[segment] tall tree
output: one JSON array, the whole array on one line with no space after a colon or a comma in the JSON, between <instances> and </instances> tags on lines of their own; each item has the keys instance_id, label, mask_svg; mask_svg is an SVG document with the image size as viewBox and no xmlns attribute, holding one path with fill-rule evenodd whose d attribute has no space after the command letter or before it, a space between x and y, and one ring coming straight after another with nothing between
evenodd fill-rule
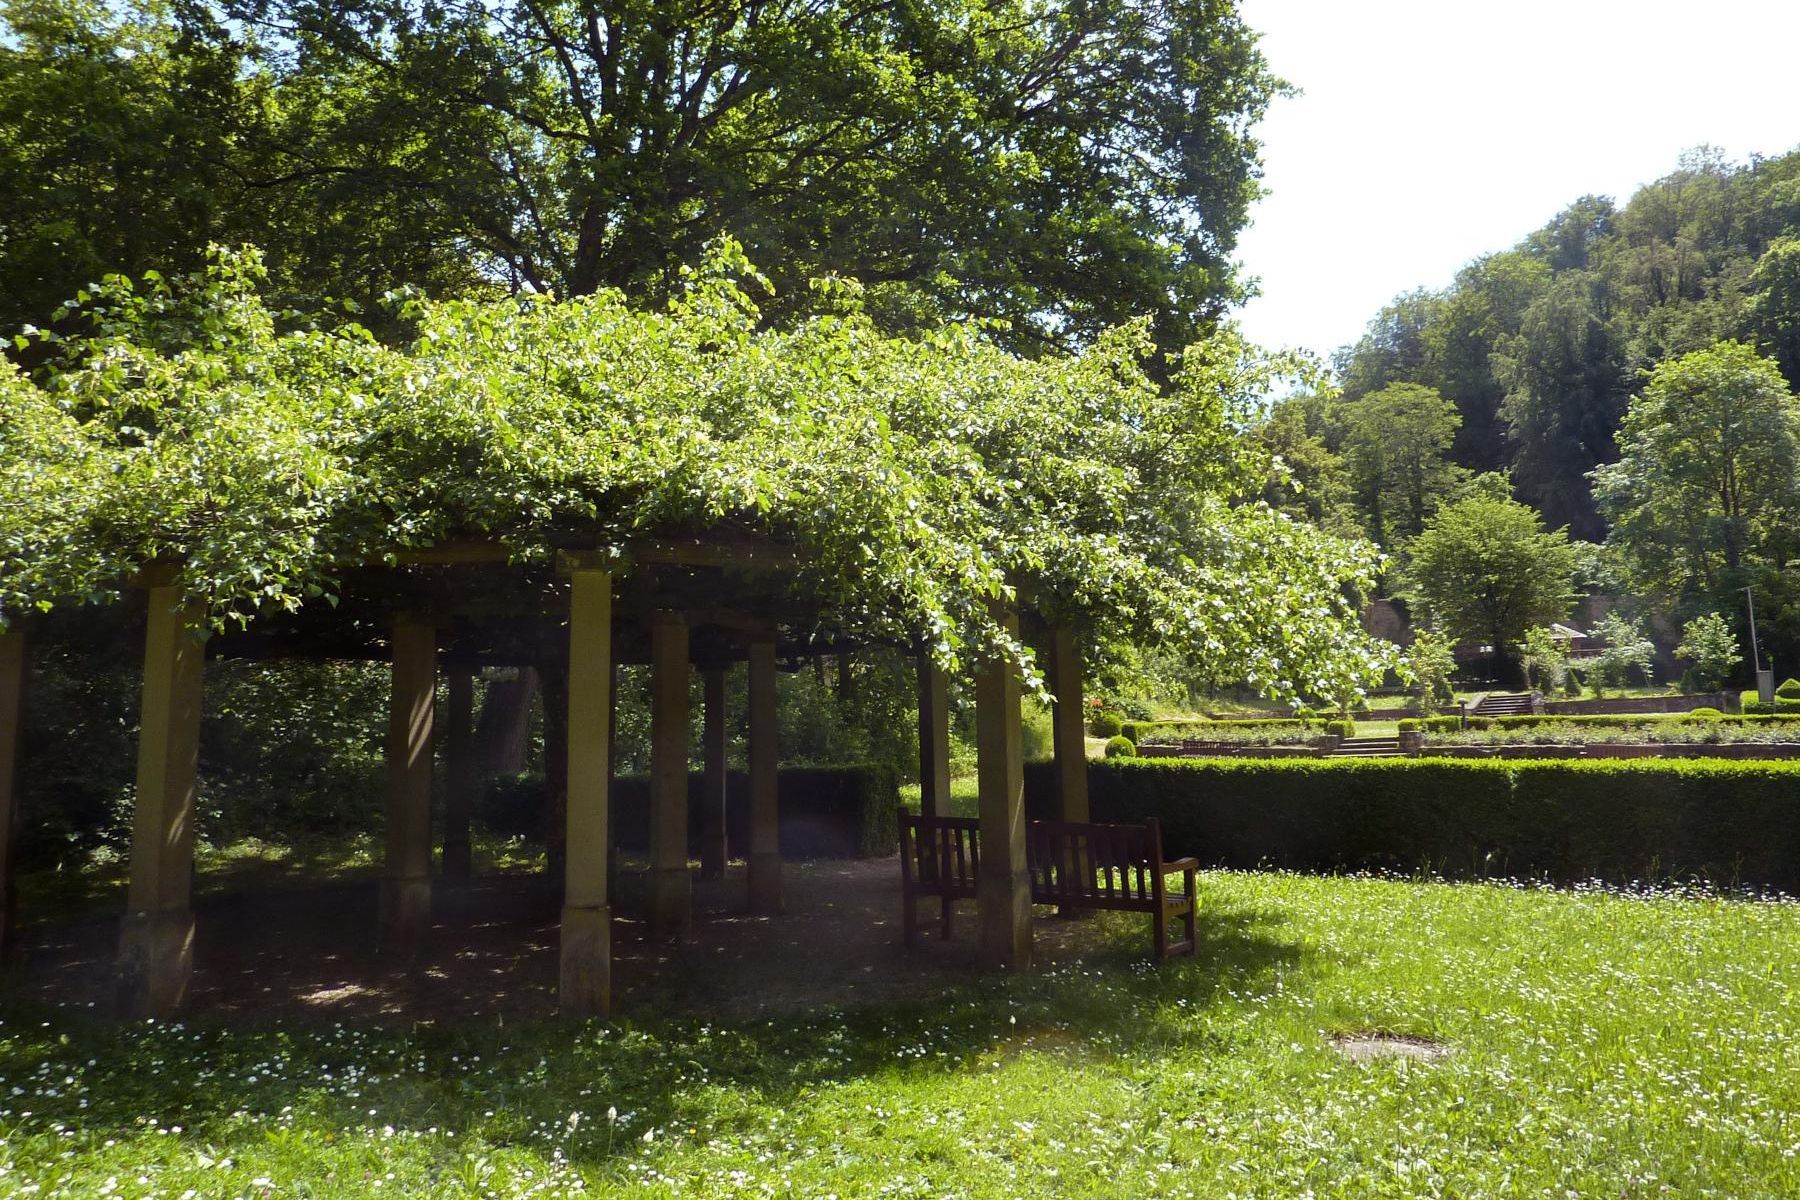
<instances>
[{"instance_id":1,"label":"tall tree","mask_svg":"<svg viewBox=\"0 0 1800 1200\"><path fill-rule=\"evenodd\" d=\"M234 241L249 235L238 181L227 168L235 142L254 122L256 84L239 75L240 55L215 27L176 25L141 5L93 0L10 0L0 5L0 329L8 339L25 322L45 323L61 302L106 273L197 267L209 240Z\"/></svg>"},{"instance_id":2,"label":"tall tree","mask_svg":"<svg viewBox=\"0 0 1800 1200\"><path fill-rule=\"evenodd\" d=\"M1529 629L1566 619L1575 596L1571 584L1577 568L1576 553L1564 531L1546 531L1536 513L1522 504L1483 493L1442 508L1422 535L1412 541L1404 589L1411 600L1427 612L1436 624L1460 640L1486 642L1502 658L1509 656Z\"/></svg>"},{"instance_id":3,"label":"tall tree","mask_svg":"<svg viewBox=\"0 0 1800 1200\"><path fill-rule=\"evenodd\" d=\"M1627 361L1600 278L1574 270L1558 276L1525 313L1519 336L1507 340L1499 373L1509 389L1502 407L1513 453L1513 480L1521 496L1533 504L1551 526L1567 526L1575 536L1597 541L1605 531L1590 494L1588 473L1614 456L1613 436L1629 396Z\"/></svg>"},{"instance_id":4,"label":"tall tree","mask_svg":"<svg viewBox=\"0 0 1800 1200\"><path fill-rule=\"evenodd\" d=\"M653 300L668 294L711 238L731 234L772 274L780 307L807 302L807 279L836 272L862 281L869 309L900 325L965 314L999 319L1015 347L1075 343L1110 323L1149 311L1163 347L1181 347L1239 295L1230 258L1259 174L1251 128L1277 87L1232 0L1114 0L896 5L859 0L502 0L494 1L232 0L228 9L281 51L265 56L284 93L326 100L294 113L291 138L265 173L298 186L357 179L360 194L428 208L420 236L453 240L505 285L575 295L610 286Z\"/></svg>"},{"instance_id":5,"label":"tall tree","mask_svg":"<svg viewBox=\"0 0 1800 1200\"><path fill-rule=\"evenodd\" d=\"M1367 515L1370 535L1384 547L1421 532L1430 514L1453 495L1464 474L1448 458L1460 420L1456 408L1432 389L1409 383L1395 383L1347 405L1343 458L1357 498Z\"/></svg>"},{"instance_id":6,"label":"tall tree","mask_svg":"<svg viewBox=\"0 0 1800 1200\"><path fill-rule=\"evenodd\" d=\"M1643 582L1669 590L1712 589L1725 577L1734 582L1747 557L1772 536L1784 536L1800 504L1795 472L1800 465L1800 401L1790 392L1776 364L1742 343L1727 341L1658 366L1641 395L1633 398L1619 435L1620 461L1594 472L1596 496L1613 523L1612 542L1623 548Z\"/></svg>"}]
</instances>

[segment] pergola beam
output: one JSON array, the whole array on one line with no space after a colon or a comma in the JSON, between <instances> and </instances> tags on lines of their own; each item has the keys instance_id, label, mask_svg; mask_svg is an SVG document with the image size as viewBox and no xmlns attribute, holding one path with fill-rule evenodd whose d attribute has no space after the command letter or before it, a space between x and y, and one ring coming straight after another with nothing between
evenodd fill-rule
<instances>
[{"instance_id":1,"label":"pergola beam","mask_svg":"<svg viewBox=\"0 0 1800 1200\"><path fill-rule=\"evenodd\" d=\"M572 576L569 633L566 841L564 901L561 920L559 1007L566 1016L604 1016L610 1011L611 979L609 886L611 835L610 808L610 728L613 705L611 633L612 580L609 572L579 569Z\"/></svg>"},{"instance_id":2,"label":"pergola beam","mask_svg":"<svg viewBox=\"0 0 1800 1200\"><path fill-rule=\"evenodd\" d=\"M446 787L442 872L446 878L464 880L472 874L471 821L481 782L474 748L473 713L474 676L468 667L460 665L447 671L445 759Z\"/></svg>"},{"instance_id":3,"label":"pergola beam","mask_svg":"<svg viewBox=\"0 0 1800 1200\"><path fill-rule=\"evenodd\" d=\"M691 882L688 870L688 806L689 638L687 622L679 612L659 612L652 628L652 746L650 818L652 926L660 936L683 936L691 920Z\"/></svg>"},{"instance_id":4,"label":"pergola beam","mask_svg":"<svg viewBox=\"0 0 1800 1200\"><path fill-rule=\"evenodd\" d=\"M119 967L120 998L126 1013L137 1018L175 1015L185 1004L192 974L194 931L191 897L195 808L204 662L204 648L195 632L204 614L183 599L182 589L171 582L155 582L149 586L137 776L127 910L121 929Z\"/></svg>"},{"instance_id":5,"label":"pergola beam","mask_svg":"<svg viewBox=\"0 0 1800 1200\"><path fill-rule=\"evenodd\" d=\"M388 738L385 864L380 896L379 935L383 947L406 957L420 950L430 919L430 810L435 689L436 682L435 631L429 622L409 614L395 621L392 638L392 689Z\"/></svg>"},{"instance_id":6,"label":"pergola beam","mask_svg":"<svg viewBox=\"0 0 1800 1200\"><path fill-rule=\"evenodd\" d=\"M921 812L938 816L950 816L950 781L948 683L946 674L926 652L917 655L917 670L921 803Z\"/></svg>"},{"instance_id":7,"label":"pergola beam","mask_svg":"<svg viewBox=\"0 0 1800 1200\"><path fill-rule=\"evenodd\" d=\"M776 670L776 647L772 641L757 641L749 645L748 678L748 758L750 801L750 840L748 864L748 889L751 911L763 915L779 914L782 904L781 859L779 841L778 765L779 761Z\"/></svg>"},{"instance_id":8,"label":"pergola beam","mask_svg":"<svg viewBox=\"0 0 1800 1200\"><path fill-rule=\"evenodd\" d=\"M1022 683L1012 663L992 658L979 664L976 674L978 776L981 849L977 893L984 956L993 966L1027 968L1032 956L1031 886L1026 855L1026 824L1024 811L1021 713ZM1018 614L1008 609L997 615L1004 630L1017 636Z\"/></svg>"},{"instance_id":9,"label":"pergola beam","mask_svg":"<svg viewBox=\"0 0 1800 1200\"><path fill-rule=\"evenodd\" d=\"M1087 768L1083 665L1081 651L1070 629L1059 626L1050 630L1049 685L1055 701L1052 718L1054 752L1060 820L1084 823L1090 820Z\"/></svg>"},{"instance_id":10,"label":"pergola beam","mask_svg":"<svg viewBox=\"0 0 1800 1200\"><path fill-rule=\"evenodd\" d=\"M728 857L727 830L728 786L727 763L728 741L725 713L725 670L715 666L703 670L703 715L702 752L703 764L700 843L702 879L715 880L723 877Z\"/></svg>"},{"instance_id":11,"label":"pergola beam","mask_svg":"<svg viewBox=\"0 0 1800 1200\"><path fill-rule=\"evenodd\" d=\"M23 719L25 680L28 660L25 636L18 628L0 632L0 956L8 955L14 948L16 912L15 846L19 813L18 781Z\"/></svg>"}]
</instances>

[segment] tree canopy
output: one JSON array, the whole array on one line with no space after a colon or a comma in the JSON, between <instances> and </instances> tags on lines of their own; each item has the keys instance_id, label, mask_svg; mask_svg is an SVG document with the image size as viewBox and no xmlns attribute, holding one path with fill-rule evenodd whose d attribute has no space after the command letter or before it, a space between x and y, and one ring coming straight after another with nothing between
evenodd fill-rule
<instances>
[{"instance_id":1,"label":"tree canopy","mask_svg":"<svg viewBox=\"0 0 1800 1200\"><path fill-rule=\"evenodd\" d=\"M1749 553L1764 550L1772 541L1793 542L1789 530L1800 503L1800 401L1791 393L1776 364L1743 344L1730 340L1659 364L1642 393L1633 398L1619 434L1620 459L1595 472L1595 496L1614 526L1609 541L1629 560L1638 583L1669 593L1713 590L1724 576L1735 582Z\"/></svg>"},{"instance_id":2,"label":"tree canopy","mask_svg":"<svg viewBox=\"0 0 1800 1200\"><path fill-rule=\"evenodd\" d=\"M946 319L990 318L1011 349L1069 348L1144 313L1160 350L1177 353L1242 294L1231 259L1260 171L1252 128L1278 87L1231 0L873 4L861 0L617 3L218 0L169 6L149 0L11 0L0 12L0 312L0 324L43 323L51 306L103 273L196 267L209 241L263 244L278 295L353 299L373 315L384 292L408 284L440 297L490 289L581 295L612 287L654 305L679 291L682 270L721 234L739 240L780 285L762 316L785 320L811 308L810 278L841 275L864 283L866 310L887 329L928 329Z\"/></svg>"},{"instance_id":3,"label":"tree canopy","mask_svg":"<svg viewBox=\"0 0 1800 1200\"><path fill-rule=\"evenodd\" d=\"M331 597L341 565L470 534L502 540L521 559L692 530L743 529L793 544L799 580L851 634L924 641L945 666L993 652L1030 659L994 620L989 604L1028 585L1034 603L1110 638L1168 644L1275 695L1318 694L1348 678L1372 683L1390 652L1357 628L1357 600L1378 564L1371 548L1326 536L1255 501L1264 466L1253 442L1238 436L1248 394L1284 365L1258 358L1230 336L1193 346L1166 389L1145 376L1145 326L1109 331L1078 357L1017 358L968 327L948 326L911 339L881 334L840 284L835 311L781 330L763 327L752 293L767 283L726 243L666 309L641 309L610 289L584 298L414 301L412 342L388 348L362 330L271 313L255 255L224 255L193 279L110 280L81 306L82 338L46 335L56 359L33 380L8 367L0 376L11 421L0 432L0 613L114 596L133 568L157 560L182 563L182 583L220 625Z\"/></svg>"},{"instance_id":4,"label":"tree canopy","mask_svg":"<svg viewBox=\"0 0 1800 1200\"><path fill-rule=\"evenodd\" d=\"M1740 340L1774 357L1791 386L1800 384L1800 151L1734 164L1706 147L1684 154L1674 171L1623 199L1581 196L1515 246L1469 263L1446 290L1406 292L1374 316L1363 339L1339 352L1334 363L1347 402L1402 382L1433 388L1455 405L1463 421L1452 449L1453 462L1474 471L1507 470L1520 498L1536 507L1551 527L1567 526L1576 538L1601 541L1608 527L1592 496L1591 472L1616 458L1614 440L1642 371L1723 340Z\"/></svg>"},{"instance_id":5,"label":"tree canopy","mask_svg":"<svg viewBox=\"0 0 1800 1200\"><path fill-rule=\"evenodd\" d=\"M1459 640L1488 642L1500 656L1508 654L1529 629L1565 619L1574 600L1575 553L1564 531L1545 532L1538 515L1522 503L1478 493L1442 509L1410 548L1407 593L1444 629Z\"/></svg>"}]
</instances>

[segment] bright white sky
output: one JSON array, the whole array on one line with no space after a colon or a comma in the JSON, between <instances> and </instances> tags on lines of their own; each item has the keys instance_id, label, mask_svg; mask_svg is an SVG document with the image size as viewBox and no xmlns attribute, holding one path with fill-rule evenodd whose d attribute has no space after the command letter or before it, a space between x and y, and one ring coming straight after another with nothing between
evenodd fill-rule
<instances>
[{"instance_id":1,"label":"bright white sky","mask_svg":"<svg viewBox=\"0 0 1800 1200\"><path fill-rule=\"evenodd\" d=\"M1262 127L1268 196L1255 207L1238 249L1246 274L1262 279L1262 294L1240 314L1247 334L1264 344L1303 347L1324 354L1355 339L1381 306L1404 290L1446 287L1464 262L1509 247L1583 193L1609 195L1622 203L1636 186L1671 172L1683 150L1705 143L1740 161L1755 151L1769 157L1800 146L1800 0L1243 0L1241 9L1276 73L1304 91L1298 98L1276 101Z\"/></svg>"}]
</instances>

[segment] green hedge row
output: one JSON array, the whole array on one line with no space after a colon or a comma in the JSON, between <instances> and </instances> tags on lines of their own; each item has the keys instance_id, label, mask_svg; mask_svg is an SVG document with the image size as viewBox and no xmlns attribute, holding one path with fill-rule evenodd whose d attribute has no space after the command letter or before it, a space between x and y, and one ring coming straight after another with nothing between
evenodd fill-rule
<instances>
[{"instance_id":1,"label":"green hedge row","mask_svg":"<svg viewBox=\"0 0 1800 1200\"><path fill-rule=\"evenodd\" d=\"M1755 692L1745 692L1741 701L1741 707L1744 714L1761 715L1774 714L1792 716L1800 716L1800 698L1777 696L1772 705L1760 703Z\"/></svg>"},{"instance_id":2,"label":"green hedge row","mask_svg":"<svg viewBox=\"0 0 1800 1200\"><path fill-rule=\"evenodd\" d=\"M1457 877L1548 878L1565 883L1597 878L1612 882L1702 879L1715 883L1800 891L1800 763L1705 760L1118 760L1089 764L1093 819L1132 823L1156 816L1163 825L1165 854L1198 856L1206 865L1240 868L1427 870ZM1027 769L1027 804L1036 814L1050 814L1055 777L1035 763Z\"/></svg>"},{"instance_id":3,"label":"green hedge row","mask_svg":"<svg viewBox=\"0 0 1800 1200\"><path fill-rule=\"evenodd\" d=\"M1154 743L1188 740L1205 740L1207 734L1227 730L1300 730L1308 727L1307 723L1291 717L1221 720L1197 719L1169 721L1141 721L1123 722L1120 733L1139 745L1147 741Z\"/></svg>"},{"instance_id":4,"label":"green hedge row","mask_svg":"<svg viewBox=\"0 0 1800 1200\"><path fill-rule=\"evenodd\" d=\"M1762 725L1800 721L1800 711L1775 714L1735 714L1692 716L1686 714L1648 715L1629 714L1523 715L1492 717L1471 716L1467 718L1466 728L1473 730L1529 728L1545 725L1622 729L1652 728L1663 724L1703 722L1722 725ZM1423 718L1417 725L1428 732L1452 732L1464 728L1463 719L1453 716Z\"/></svg>"},{"instance_id":5,"label":"green hedge row","mask_svg":"<svg viewBox=\"0 0 1800 1200\"><path fill-rule=\"evenodd\" d=\"M891 768L860 764L847 766L785 767L779 772L780 850L785 858L880 857L897 850L898 783ZM495 832L536 838L544 836L546 804L543 779L537 777L497 778L490 785L481 817ZM616 779L612 795L614 833L621 850L647 851L649 839L649 784L646 776L627 776ZM749 780L744 772L730 772L727 787L727 839L733 856L745 853L749 843ZM696 771L689 776L689 851L697 857L700 851L702 774Z\"/></svg>"}]
</instances>

